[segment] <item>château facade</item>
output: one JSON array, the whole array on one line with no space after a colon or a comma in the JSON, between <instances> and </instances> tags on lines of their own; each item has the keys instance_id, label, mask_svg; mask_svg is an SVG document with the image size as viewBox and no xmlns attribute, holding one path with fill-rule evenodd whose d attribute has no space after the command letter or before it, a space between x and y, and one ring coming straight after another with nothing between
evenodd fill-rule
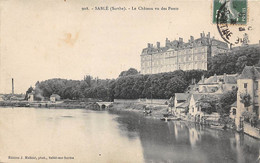
<instances>
[{"instance_id":1,"label":"ch\u00e2teau facade","mask_svg":"<svg viewBox=\"0 0 260 163\"><path fill-rule=\"evenodd\" d=\"M142 50L141 57L141 74L154 74L158 73L169 72L181 69L182 70L191 70L195 69L206 70L208 69L207 63L215 54L226 52L229 48L227 43L220 41L210 37L210 32L205 36L204 32L200 34L200 38L194 40L194 36L190 36L190 39L187 44L183 42L183 37L178 40L171 41L166 38L165 47L161 47L158 41L155 47L153 44L148 43L148 46Z\"/></svg>"}]
</instances>

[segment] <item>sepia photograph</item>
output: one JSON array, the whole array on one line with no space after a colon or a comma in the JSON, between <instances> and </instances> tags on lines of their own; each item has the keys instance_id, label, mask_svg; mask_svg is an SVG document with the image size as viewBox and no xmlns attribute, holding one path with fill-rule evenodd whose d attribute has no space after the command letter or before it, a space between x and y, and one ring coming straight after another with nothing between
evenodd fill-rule
<instances>
[{"instance_id":1,"label":"sepia photograph","mask_svg":"<svg viewBox=\"0 0 260 163\"><path fill-rule=\"evenodd\" d=\"M0 163L103 163L260 163L260 23L260 0L102 0L0 0Z\"/></svg>"}]
</instances>

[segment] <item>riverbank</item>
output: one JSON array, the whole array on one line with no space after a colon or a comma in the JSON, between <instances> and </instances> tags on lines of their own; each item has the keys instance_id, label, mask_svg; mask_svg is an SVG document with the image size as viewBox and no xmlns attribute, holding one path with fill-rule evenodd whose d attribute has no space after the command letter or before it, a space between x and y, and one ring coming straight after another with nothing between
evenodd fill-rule
<instances>
[{"instance_id":1,"label":"riverbank","mask_svg":"<svg viewBox=\"0 0 260 163\"><path fill-rule=\"evenodd\" d=\"M78 101L74 101L70 100L72 101L60 101L53 103L55 102L46 101L38 102L20 101L0 101L0 106L3 107L28 107L45 108L64 108L71 109L80 108L84 109L85 108L94 110L98 110L100 109L99 106L97 106L95 102L90 102Z\"/></svg>"},{"instance_id":2,"label":"riverbank","mask_svg":"<svg viewBox=\"0 0 260 163\"><path fill-rule=\"evenodd\" d=\"M120 111L127 111L136 112L139 114L143 115L145 105L148 109L149 107L152 111L151 115L146 115L145 117L147 118L160 119L162 118L164 114L166 114L168 110L168 106L166 105L151 105L147 106L146 104L138 103L130 103L132 102L127 103L117 102L119 103L115 102L109 107L109 110ZM181 120L188 123L196 124L204 126L208 126L208 128L218 130L225 130L230 129L228 130L233 130L235 129L233 123L228 123L225 125L217 121L213 123L208 122L204 121L204 123L200 122L196 122L194 119L186 117L182 117Z\"/></svg>"},{"instance_id":3,"label":"riverbank","mask_svg":"<svg viewBox=\"0 0 260 163\"><path fill-rule=\"evenodd\" d=\"M150 105L147 107L147 105L146 104L136 103L120 103L114 102L109 108L109 110L124 111L133 111L143 115L144 107L145 107L150 108L152 111L151 115L146 115L147 118L151 118L158 119L162 118L163 114L166 114L168 109L168 106L166 105Z\"/></svg>"}]
</instances>

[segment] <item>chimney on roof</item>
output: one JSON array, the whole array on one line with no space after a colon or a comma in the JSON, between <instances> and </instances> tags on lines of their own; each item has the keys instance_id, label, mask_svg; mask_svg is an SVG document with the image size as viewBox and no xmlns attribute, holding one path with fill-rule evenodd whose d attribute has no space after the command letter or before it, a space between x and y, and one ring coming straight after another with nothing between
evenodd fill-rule
<instances>
[{"instance_id":1,"label":"chimney on roof","mask_svg":"<svg viewBox=\"0 0 260 163\"><path fill-rule=\"evenodd\" d=\"M202 84L203 83L204 83L205 78L203 74L201 77Z\"/></svg>"},{"instance_id":2,"label":"chimney on roof","mask_svg":"<svg viewBox=\"0 0 260 163\"><path fill-rule=\"evenodd\" d=\"M210 38L210 32L208 32L207 37Z\"/></svg>"},{"instance_id":3,"label":"chimney on roof","mask_svg":"<svg viewBox=\"0 0 260 163\"><path fill-rule=\"evenodd\" d=\"M150 43L148 43L147 46L147 48L150 48Z\"/></svg>"},{"instance_id":4,"label":"chimney on roof","mask_svg":"<svg viewBox=\"0 0 260 163\"><path fill-rule=\"evenodd\" d=\"M180 38L179 36L179 43L183 43L183 38Z\"/></svg>"},{"instance_id":5,"label":"chimney on roof","mask_svg":"<svg viewBox=\"0 0 260 163\"><path fill-rule=\"evenodd\" d=\"M200 33L201 38L205 37L205 34L203 30L203 33Z\"/></svg>"},{"instance_id":6,"label":"chimney on roof","mask_svg":"<svg viewBox=\"0 0 260 163\"><path fill-rule=\"evenodd\" d=\"M170 40L167 38L166 37L165 46L168 47L169 46Z\"/></svg>"},{"instance_id":7,"label":"chimney on roof","mask_svg":"<svg viewBox=\"0 0 260 163\"><path fill-rule=\"evenodd\" d=\"M157 42L157 48L160 48L160 42Z\"/></svg>"},{"instance_id":8,"label":"chimney on roof","mask_svg":"<svg viewBox=\"0 0 260 163\"><path fill-rule=\"evenodd\" d=\"M193 42L194 41L194 37L192 36L190 36L190 41Z\"/></svg>"}]
</instances>

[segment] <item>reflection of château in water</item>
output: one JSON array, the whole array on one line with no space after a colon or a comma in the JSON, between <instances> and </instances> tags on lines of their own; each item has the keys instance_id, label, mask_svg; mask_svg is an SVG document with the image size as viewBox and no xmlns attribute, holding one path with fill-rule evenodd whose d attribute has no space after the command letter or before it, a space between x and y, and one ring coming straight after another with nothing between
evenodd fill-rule
<instances>
[{"instance_id":1,"label":"reflection of ch\u00e2teau in water","mask_svg":"<svg viewBox=\"0 0 260 163\"><path fill-rule=\"evenodd\" d=\"M200 34L200 38L196 39L192 36L190 36L190 40L186 43L183 42L183 37L178 40L171 41L166 38L165 47L161 47L159 41L155 47L153 44L148 43L148 46L142 50L141 59L141 74L150 74L174 71L179 69L186 70L199 69L203 70L207 70L207 63L211 57L219 53L227 52L228 48L228 44L210 37L210 32L205 36L204 32ZM151 64L152 61L152 66Z\"/></svg>"}]
</instances>

